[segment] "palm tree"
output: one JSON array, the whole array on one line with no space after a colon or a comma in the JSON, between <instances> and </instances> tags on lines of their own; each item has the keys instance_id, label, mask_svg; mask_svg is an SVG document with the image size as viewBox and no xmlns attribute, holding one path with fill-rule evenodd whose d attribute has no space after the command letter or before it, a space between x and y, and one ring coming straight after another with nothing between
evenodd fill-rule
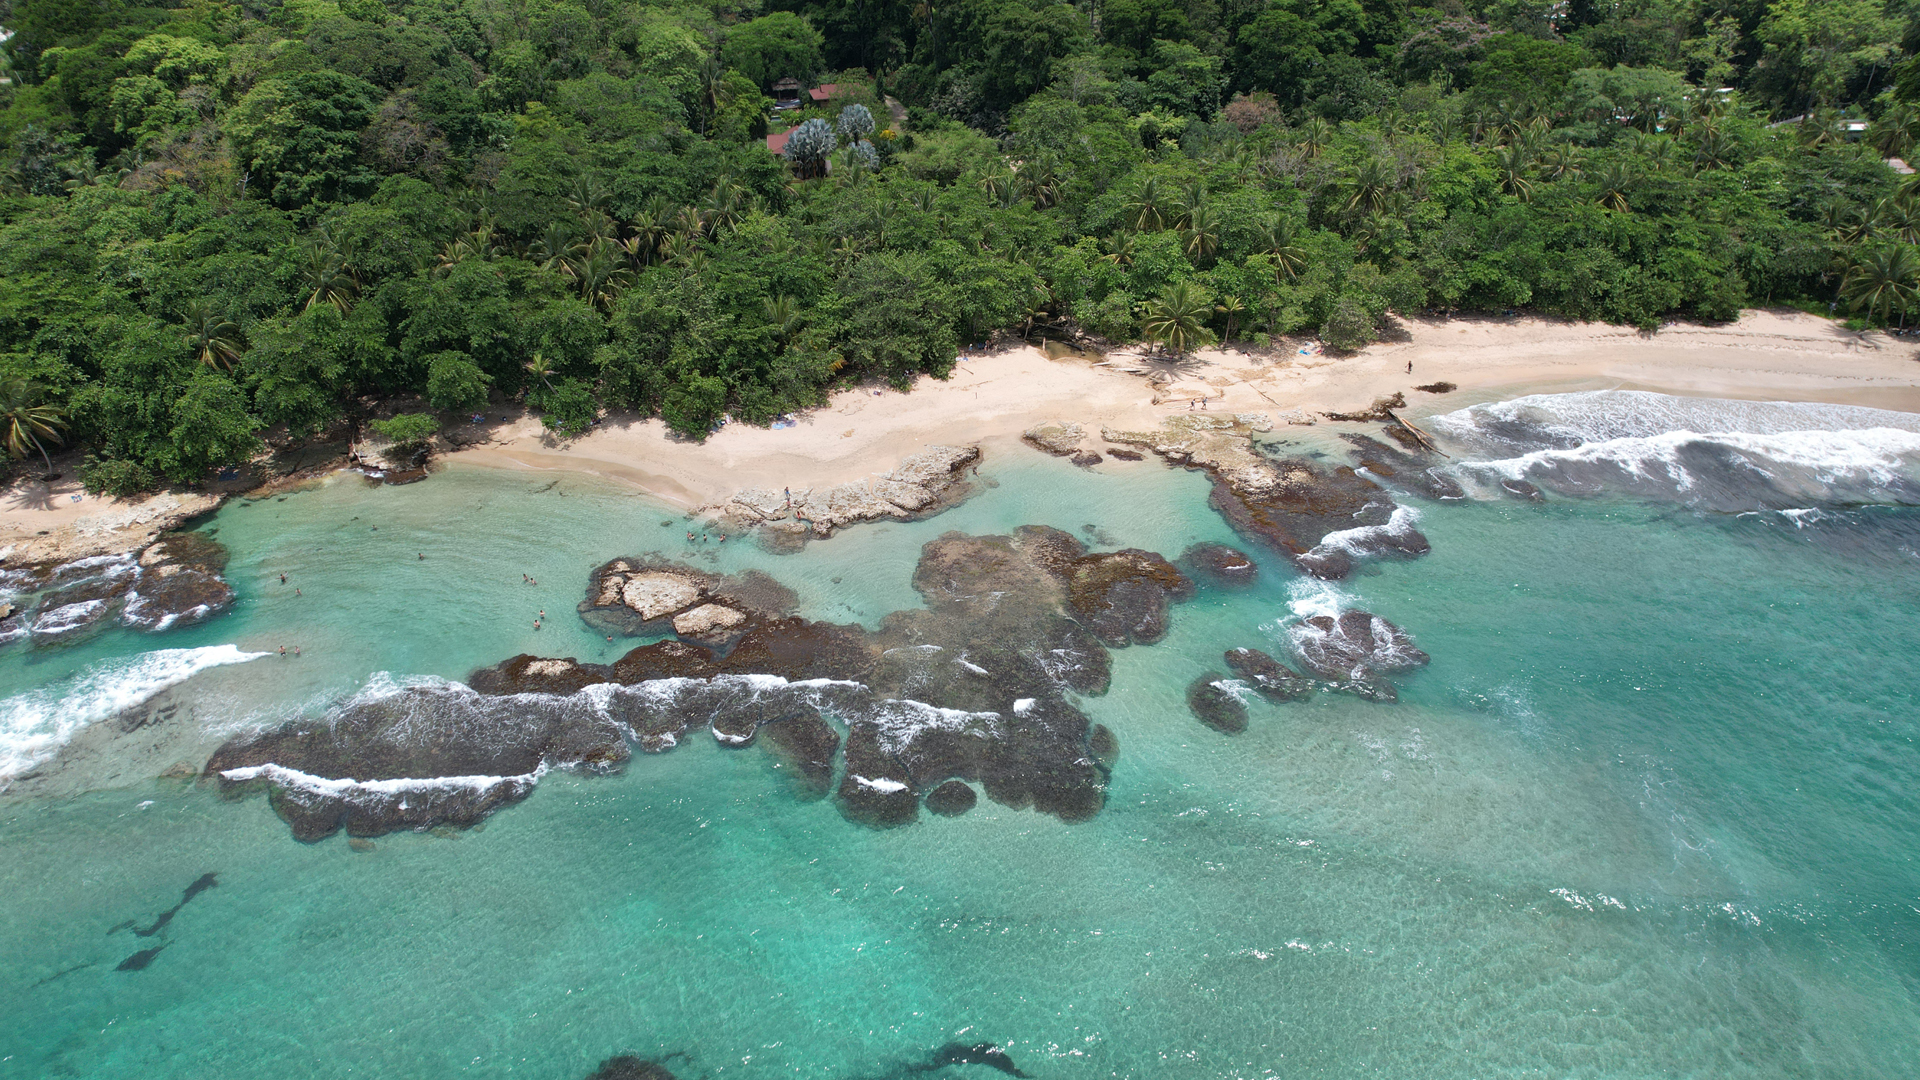
<instances>
[{"instance_id":1,"label":"palm tree","mask_svg":"<svg viewBox=\"0 0 1920 1080\"><path fill-rule=\"evenodd\" d=\"M583 298L601 311L608 311L632 280L632 271L614 253L615 247L605 244L593 244L584 256L575 260L570 266L571 274L579 284Z\"/></svg>"},{"instance_id":2,"label":"palm tree","mask_svg":"<svg viewBox=\"0 0 1920 1080\"><path fill-rule=\"evenodd\" d=\"M1159 231L1165 227L1165 195L1161 192L1157 178L1148 177L1143 179L1125 204L1125 223L1132 231Z\"/></svg>"},{"instance_id":3,"label":"palm tree","mask_svg":"<svg viewBox=\"0 0 1920 1080\"><path fill-rule=\"evenodd\" d=\"M1135 246L1135 233L1121 231L1108 236L1102 244L1103 253L1100 259L1119 266L1131 265Z\"/></svg>"},{"instance_id":4,"label":"palm tree","mask_svg":"<svg viewBox=\"0 0 1920 1080\"><path fill-rule=\"evenodd\" d=\"M239 336L239 327L214 310L205 300L194 300L187 305L184 316L190 344L197 360L208 367L218 367L230 371L243 350L244 346Z\"/></svg>"},{"instance_id":5,"label":"palm tree","mask_svg":"<svg viewBox=\"0 0 1920 1080\"><path fill-rule=\"evenodd\" d=\"M1203 204L1189 209L1184 216L1185 220L1180 231L1183 249L1188 258L1196 263L1213 259L1219 249L1219 228L1217 220L1212 211Z\"/></svg>"},{"instance_id":6,"label":"palm tree","mask_svg":"<svg viewBox=\"0 0 1920 1080\"><path fill-rule=\"evenodd\" d=\"M1630 212L1628 196L1633 185L1633 178L1624 164L1616 161L1610 164L1597 181L1596 201L1605 208L1622 213Z\"/></svg>"},{"instance_id":7,"label":"palm tree","mask_svg":"<svg viewBox=\"0 0 1920 1080\"><path fill-rule=\"evenodd\" d=\"M800 329L803 323L803 317L795 300L784 293L762 299L763 313L776 341L783 345Z\"/></svg>"},{"instance_id":8,"label":"palm tree","mask_svg":"<svg viewBox=\"0 0 1920 1080\"><path fill-rule=\"evenodd\" d=\"M1212 309L1210 299L1189 282L1183 281L1170 286L1158 297L1147 303L1142 328L1148 338L1162 345L1175 356L1181 356L1211 338L1204 324Z\"/></svg>"},{"instance_id":9,"label":"palm tree","mask_svg":"<svg viewBox=\"0 0 1920 1080\"><path fill-rule=\"evenodd\" d=\"M1228 342L1233 340L1238 318L1248 309L1242 298L1234 294L1229 294L1222 297L1220 302L1215 306L1215 312L1226 316L1227 321L1225 337Z\"/></svg>"},{"instance_id":10,"label":"palm tree","mask_svg":"<svg viewBox=\"0 0 1920 1080\"><path fill-rule=\"evenodd\" d=\"M1315 116L1300 128L1301 139L1297 145L1303 156L1309 160L1318 159L1332 140L1333 130L1325 120Z\"/></svg>"},{"instance_id":11,"label":"palm tree","mask_svg":"<svg viewBox=\"0 0 1920 1080\"><path fill-rule=\"evenodd\" d=\"M1395 178L1392 170L1387 163L1378 157L1369 157L1351 176L1348 183L1349 196L1345 208L1347 214L1377 213L1384 209Z\"/></svg>"},{"instance_id":12,"label":"palm tree","mask_svg":"<svg viewBox=\"0 0 1920 1080\"><path fill-rule=\"evenodd\" d=\"M11 378L0 382L0 430L4 430L6 447L11 458L18 460L25 456L29 448L42 452L49 476L53 469L44 443L62 444L63 440L61 433L66 426L64 411L58 407L40 403L40 387L22 378Z\"/></svg>"},{"instance_id":13,"label":"palm tree","mask_svg":"<svg viewBox=\"0 0 1920 1080\"><path fill-rule=\"evenodd\" d=\"M1562 144L1549 151L1540 159L1540 172L1549 179L1555 181L1578 178L1580 174L1580 155L1576 149L1566 144Z\"/></svg>"},{"instance_id":14,"label":"palm tree","mask_svg":"<svg viewBox=\"0 0 1920 1080\"><path fill-rule=\"evenodd\" d=\"M1494 156L1495 171L1500 180L1502 188L1521 202L1529 202L1533 193L1534 183L1528 175L1531 153L1523 144L1515 143L1495 151Z\"/></svg>"},{"instance_id":15,"label":"palm tree","mask_svg":"<svg viewBox=\"0 0 1920 1080\"><path fill-rule=\"evenodd\" d=\"M543 269L565 273L567 260L575 253L577 243L573 227L563 220L554 220L549 223L539 238L535 240L528 251L529 257Z\"/></svg>"},{"instance_id":16,"label":"palm tree","mask_svg":"<svg viewBox=\"0 0 1920 1080\"><path fill-rule=\"evenodd\" d=\"M1883 158L1901 158L1913 147L1913 133L1920 118L1910 106L1903 103L1892 106L1870 127L1868 141Z\"/></svg>"},{"instance_id":17,"label":"palm tree","mask_svg":"<svg viewBox=\"0 0 1920 1080\"><path fill-rule=\"evenodd\" d=\"M583 174L573 178L566 200L569 206L578 215L584 217L601 210L610 199L610 193L598 180L587 174Z\"/></svg>"},{"instance_id":18,"label":"palm tree","mask_svg":"<svg viewBox=\"0 0 1920 1080\"><path fill-rule=\"evenodd\" d=\"M1849 301L1851 310L1866 309L1870 315L1878 315L1883 322L1889 320L1895 308L1900 311L1902 327L1909 307L1920 293L1920 260L1916 260L1912 248L1905 244L1867 249L1848 271L1841 284L1842 295Z\"/></svg>"},{"instance_id":19,"label":"palm tree","mask_svg":"<svg viewBox=\"0 0 1920 1080\"><path fill-rule=\"evenodd\" d=\"M550 376L553 370L551 362L544 357L543 353L536 351L524 367L529 377L529 383L536 381L540 384L540 388L529 387L528 398L530 404L541 407L547 393L552 391Z\"/></svg>"},{"instance_id":20,"label":"palm tree","mask_svg":"<svg viewBox=\"0 0 1920 1080\"><path fill-rule=\"evenodd\" d=\"M1292 222L1280 217L1264 223L1260 230L1260 242L1263 253L1272 256L1277 282L1284 277L1287 281L1296 279L1306 262L1306 250L1298 244Z\"/></svg>"},{"instance_id":21,"label":"palm tree","mask_svg":"<svg viewBox=\"0 0 1920 1080\"><path fill-rule=\"evenodd\" d=\"M310 309L317 304L333 305L342 315L349 313L360 288L346 265L345 258L336 250L322 243L315 242L308 245L303 276L309 295L303 308Z\"/></svg>"}]
</instances>

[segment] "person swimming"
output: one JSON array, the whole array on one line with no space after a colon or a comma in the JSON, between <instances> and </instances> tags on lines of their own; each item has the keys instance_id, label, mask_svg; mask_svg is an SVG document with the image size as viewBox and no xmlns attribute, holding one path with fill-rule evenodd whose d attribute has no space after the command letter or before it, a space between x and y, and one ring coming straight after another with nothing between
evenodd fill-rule
<instances>
[{"instance_id":1,"label":"person swimming","mask_svg":"<svg viewBox=\"0 0 1920 1080\"><path fill-rule=\"evenodd\" d=\"M286 646L282 645L278 649L279 655L283 657L287 654Z\"/></svg>"}]
</instances>

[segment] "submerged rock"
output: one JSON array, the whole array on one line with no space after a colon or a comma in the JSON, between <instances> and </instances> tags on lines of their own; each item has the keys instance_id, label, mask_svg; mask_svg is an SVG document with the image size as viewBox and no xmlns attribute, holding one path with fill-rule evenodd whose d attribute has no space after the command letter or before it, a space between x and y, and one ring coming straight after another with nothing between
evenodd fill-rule
<instances>
[{"instance_id":1,"label":"submerged rock","mask_svg":"<svg viewBox=\"0 0 1920 1080\"><path fill-rule=\"evenodd\" d=\"M630 754L615 712L586 698L489 697L460 686L419 686L351 701L320 718L230 740L215 752L203 772L229 792L264 783L270 788L273 806L301 840L314 842L344 827L351 836L368 837L445 823L463 827L477 823L494 809L525 797L547 767L570 766L607 770L620 768Z\"/></svg>"},{"instance_id":2,"label":"submerged rock","mask_svg":"<svg viewBox=\"0 0 1920 1080\"><path fill-rule=\"evenodd\" d=\"M1505 478L1500 481L1500 487L1509 494L1524 501L1537 502L1544 502L1544 497L1539 487L1526 480L1514 478Z\"/></svg>"},{"instance_id":3,"label":"submerged rock","mask_svg":"<svg viewBox=\"0 0 1920 1080\"><path fill-rule=\"evenodd\" d=\"M1409 439L1407 452L1397 449L1368 436L1346 433L1341 437L1355 447L1356 465L1372 474L1405 486L1429 498L1446 500L1464 498L1465 490L1455 478L1438 470L1437 457ZM1405 429L1396 427L1388 429L1389 434L1397 434Z\"/></svg>"},{"instance_id":4,"label":"submerged rock","mask_svg":"<svg viewBox=\"0 0 1920 1080\"><path fill-rule=\"evenodd\" d=\"M1109 647L1124 647L1133 642L1152 643L1166 636L1170 603L1191 599L1194 589L1192 582L1161 555L1137 549L1090 554L1080 540L1063 531L1042 526L1025 526L1015 531L1016 541L1036 562L1066 585L1066 601L1079 621Z\"/></svg>"},{"instance_id":5,"label":"submerged rock","mask_svg":"<svg viewBox=\"0 0 1920 1080\"><path fill-rule=\"evenodd\" d=\"M776 759L776 768L790 769L798 795L808 799L825 798L830 792L834 758L840 743L840 734L814 710L790 716L765 726L762 743Z\"/></svg>"},{"instance_id":6,"label":"submerged rock","mask_svg":"<svg viewBox=\"0 0 1920 1080\"><path fill-rule=\"evenodd\" d=\"M1186 694L1187 703L1191 712L1208 727L1226 734L1238 734L1248 727L1248 715L1246 707L1225 684L1223 676L1216 672L1207 672L1189 684Z\"/></svg>"},{"instance_id":7,"label":"submerged rock","mask_svg":"<svg viewBox=\"0 0 1920 1080\"><path fill-rule=\"evenodd\" d=\"M949 780L939 785L926 796L926 805L930 811L941 816L956 817L964 814L973 809L977 802L977 796L972 787L958 780Z\"/></svg>"},{"instance_id":8,"label":"submerged rock","mask_svg":"<svg viewBox=\"0 0 1920 1080\"><path fill-rule=\"evenodd\" d=\"M1191 546L1177 559L1177 565L1189 575L1220 587L1237 588L1249 586L1257 580L1258 567L1249 556L1227 545L1203 541Z\"/></svg>"},{"instance_id":9,"label":"submerged rock","mask_svg":"<svg viewBox=\"0 0 1920 1080\"><path fill-rule=\"evenodd\" d=\"M1084 468L1100 464L1104 461L1101 454L1092 452L1077 452L1071 456L1071 463Z\"/></svg>"},{"instance_id":10,"label":"submerged rock","mask_svg":"<svg viewBox=\"0 0 1920 1080\"><path fill-rule=\"evenodd\" d=\"M1225 651L1224 661L1237 677L1246 681L1258 692L1271 700L1284 702L1303 699L1311 694L1312 681L1280 663L1267 653L1252 648L1237 648Z\"/></svg>"},{"instance_id":11,"label":"submerged rock","mask_svg":"<svg viewBox=\"0 0 1920 1080\"><path fill-rule=\"evenodd\" d=\"M1415 646L1407 632L1384 619L1364 611L1348 610L1335 617L1315 615L1290 628L1293 646L1303 665L1312 673L1342 688L1376 700L1397 700L1397 693L1384 676L1428 664L1430 657Z\"/></svg>"},{"instance_id":12,"label":"submerged rock","mask_svg":"<svg viewBox=\"0 0 1920 1080\"><path fill-rule=\"evenodd\" d=\"M642 1059L634 1055L619 1055L605 1060L586 1080L676 1080L675 1076L659 1062Z\"/></svg>"}]
</instances>

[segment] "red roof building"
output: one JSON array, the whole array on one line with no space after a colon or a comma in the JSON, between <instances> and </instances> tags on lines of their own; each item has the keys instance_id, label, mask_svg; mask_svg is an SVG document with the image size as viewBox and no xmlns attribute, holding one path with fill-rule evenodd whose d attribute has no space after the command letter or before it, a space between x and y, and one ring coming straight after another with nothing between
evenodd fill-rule
<instances>
[{"instance_id":1,"label":"red roof building","mask_svg":"<svg viewBox=\"0 0 1920 1080\"><path fill-rule=\"evenodd\" d=\"M769 151L778 156L783 156L786 145L793 131L789 130L776 133L770 133L765 138L766 145Z\"/></svg>"},{"instance_id":2,"label":"red roof building","mask_svg":"<svg viewBox=\"0 0 1920 1080\"><path fill-rule=\"evenodd\" d=\"M826 103L837 89L837 84L826 84L814 88L808 91L811 100L816 103Z\"/></svg>"}]
</instances>

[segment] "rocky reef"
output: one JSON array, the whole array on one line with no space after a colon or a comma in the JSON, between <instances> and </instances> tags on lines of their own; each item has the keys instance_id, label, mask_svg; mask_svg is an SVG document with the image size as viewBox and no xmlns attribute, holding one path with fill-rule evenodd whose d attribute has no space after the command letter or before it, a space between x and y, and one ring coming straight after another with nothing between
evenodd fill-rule
<instances>
[{"instance_id":1,"label":"rocky reef","mask_svg":"<svg viewBox=\"0 0 1920 1080\"><path fill-rule=\"evenodd\" d=\"M1234 691L1238 689L1216 672L1207 672L1189 684L1186 694L1188 708L1202 723L1224 734L1237 734L1246 730L1248 723L1248 711Z\"/></svg>"},{"instance_id":2,"label":"rocky reef","mask_svg":"<svg viewBox=\"0 0 1920 1080\"><path fill-rule=\"evenodd\" d=\"M1280 663L1267 653L1252 648L1237 648L1226 651L1223 658L1230 670L1264 697L1277 702L1299 700L1308 696L1312 689L1312 681Z\"/></svg>"},{"instance_id":3,"label":"rocky reef","mask_svg":"<svg viewBox=\"0 0 1920 1080\"><path fill-rule=\"evenodd\" d=\"M1401 628L1380 617L1361 610L1347 610L1335 616L1312 616L1291 627L1288 633L1295 651L1305 669L1336 687L1374 700L1397 701L1397 692L1386 676L1426 665L1431 658L1414 645L1409 635Z\"/></svg>"},{"instance_id":4,"label":"rocky reef","mask_svg":"<svg viewBox=\"0 0 1920 1080\"><path fill-rule=\"evenodd\" d=\"M893 471L825 489L808 488L788 494L758 489L745 490L720 503L702 508L726 529L737 531L756 530L765 542L777 549L798 547L811 538L824 538L849 524L884 519L915 519L932 515L965 499L974 488L965 475L980 459L979 447L933 446L903 461Z\"/></svg>"},{"instance_id":5,"label":"rocky reef","mask_svg":"<svg viewBox=\"0 0 1920 1080\"><path fill-rule=\"evenodd\" d=\"M168 534L140 549L123 554L96 555L65 562L37 563L0 570L0 589L7 597L0 605L0 643L30 637L37 645L72 640L115 620L138 630L157 631L202 621L228 609L234 601L234 592L221 576L228 558L225 547L200 533Z\"/></svg>"},{"instance_id":6,"label":"rocky reef","mask_svg":"<svg viewBox=\"0 0 1920 1080\"><path fill-rule=\"evenodd\" d=\"M1340 579L1351 573L1357 557L1416 557L1429 551L1428 541L1412 526L1413 512L1399 506L1385 489L1348 465L1330 466L1303 458L1270 459L1258 451L1251 435L1271 428L1270 422L1260 413L1212 416L1175 416L1155 431L1102 431L1107 441L1144 447L1168 462L1205 471L1213 482L1210 504L1242 534L1257 539L1287 556L1300 570L1324 579Z\"/></svg>"},{"instance_id":7,"label":"rocky reef","mask_svg":"<svg viewBox=\"0 0 1920 1080\"><path fill-rule=\"evenodd\" d=\"M804 799L829 793L849 820L880 827L911 823L924 800L935 814L963 814L982 794L1002 805L1082 821L1101 810L1118 740L1075 708L1067 695L1106 692L1111 649L1159 639L1167 630L1170 606L1193 595L1192 581L1159 554L1139 550L1093 553L1069 533L1025 526L1008 535L946 534L924 545L912 582L927 606L888 615L877 632L792 616L792 596L770 579L718 577L652 555L613 560L594 570L580 614L596 627L628 633L674 633L605 665L522 655L473 673L466 684L392 688L348 701L324 716L233 740L216 751L205 772L231 791L268 786L275 808L304 840L341 830L358 837L443 824L466 826L527 794L545 770L560 767L619 769L633 747L662 753L699 728L730 748L761 747ZM684 617L717 606L740 616L688 624Z\"/></svg>"},{"instance_id":8,"label":"rocky reef","mask_svg":"<svg viewBox=\"0 0 1920 1080\"><path fill-rule=\"evenodd\" d=\"M591 571L586 596L577 607L583 620L604 634L653 635L671 632L684 639L718 647L730 646L756 624L791 613L795 603L794 594L769 576L753 570L737 576L716 575L654 556L614 559Z\"/></svg>"}]
</instances>

